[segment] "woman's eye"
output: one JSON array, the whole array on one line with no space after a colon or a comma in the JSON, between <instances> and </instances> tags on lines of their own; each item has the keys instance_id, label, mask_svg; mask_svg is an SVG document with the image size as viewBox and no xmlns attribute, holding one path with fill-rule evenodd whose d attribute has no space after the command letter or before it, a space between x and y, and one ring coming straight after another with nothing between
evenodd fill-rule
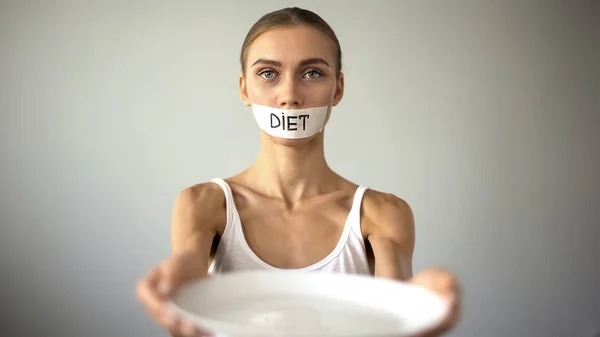
<instances>
[{"instance_id":1,"label":"woman's eye","mask_svg":"<svg viewBox=\"0 0 600 337\"><path fill-rule=\"evenodd\" d=\"M274 71L268 70L263 71L259 72L259 76L260 76L266 79L271 79L275 77L276 75Z\"/></svg>"},{"instance_id":2,"label":"woman's eye","mask_svg":"<svg viewBox=\"0 0 600 337\"><path fill-rule=\"evenodd\" d=\"M321 76L322 75L321 72L320 72L316 70L311 70L305 74L305 76L311 79L315 79Z\"/></svg>"}]
</instances>

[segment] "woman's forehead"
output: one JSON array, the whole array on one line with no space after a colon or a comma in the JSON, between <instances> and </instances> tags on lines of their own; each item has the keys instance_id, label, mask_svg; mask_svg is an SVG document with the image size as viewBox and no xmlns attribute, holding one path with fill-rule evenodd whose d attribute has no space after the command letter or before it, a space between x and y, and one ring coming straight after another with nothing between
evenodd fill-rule
<instances>
[{"instance_id":1,"label":"woman's forehead","mask_svg":"<svg viewBox=\"0 0 600 337\"><path fill-rule=\"evenodd\" d=\"M335 59L333 43L327 35L317 30L307 27L299 26L293 27L272 29L260 35L251 45L248 50L247 57L247 64L252 65L257 59L265 59L277 61L283 64L295 64L304 60L312 58L321 58L325 60L330 64L334 63Z\"/></svg>"}]
</instances>

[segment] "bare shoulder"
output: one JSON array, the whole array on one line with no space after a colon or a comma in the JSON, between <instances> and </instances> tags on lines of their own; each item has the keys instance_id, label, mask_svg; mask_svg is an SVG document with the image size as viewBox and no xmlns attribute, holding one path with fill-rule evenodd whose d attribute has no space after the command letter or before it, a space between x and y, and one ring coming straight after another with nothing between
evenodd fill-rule
<instances>
[{"instance_id":1,"label":"bare shoulder","mask_svg":"<svg viewBox=\"0 0 600 337\"><path fill-rule=\"evenodd\" d=\"M403 199L391 193L387 193L370 189L365 192L362 210L362 223L363 231L367 237L376 236L383 236L390 239L404 241L412 239L414 242L414 218L412 210L409 204Z\"/></svg>"},{"instance_id":2,"label":"bare shoulder","mask_svg":"<svg viewBox=\"0 0 600 337\"><path fill-rule=\"evenodd\" d=\"M175 200L172 212L171 225L171 229L172 245L174 250L187 249L192 249L199 244L198 240L205 241L212 241L213 237L224 228L226 221L226 210L225 197L221 187L214 183L210 182L204 182L186 188L179 192Z\"/></svg>"},{"instance_id":3,"label":"bare shoulder","mask_svg":"<svg viewBox=\"0 0 600 337\"><path fill-rule=\"evenodd\" d=\"M412 210L406 201L390 193L385 193L374 190L368 190L364 195L361 219L361 229L364 236L370 245L374 259L374 275L405 280L412 276L412 260L415 244L415 230Z\"/></svg>"},{"instance_id":4,"label":"bare shoulder","mask_svg":"<svg viewBox=\"0 0 600 337\"><path fill-rule=\"evenodd\" d=\"M182 212L203 214L225 210L225 197L221 187L214 183L210 182L205 182L190 186L180 191L175 201L174 210Z\"/></svg>"}]
</instances>

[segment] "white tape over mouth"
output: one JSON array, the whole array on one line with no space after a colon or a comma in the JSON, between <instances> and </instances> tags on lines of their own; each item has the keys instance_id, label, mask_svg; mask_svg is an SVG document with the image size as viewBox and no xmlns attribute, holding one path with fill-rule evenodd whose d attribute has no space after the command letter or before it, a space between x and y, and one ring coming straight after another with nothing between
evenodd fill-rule
<instances>
[{"instance_id":1,"label":"white tape over mouth","mask_svg":"<svg viewBox=\"0 0 600 337\"><path fill-rule=\"evenodd\" d=\"M256 104L252 104L252 111L255 119L260 128L268 134L275 137L290 139L298 139L307 138L312 136L323 130L326 117L327 116L328 106L300 109L280 109Z\"/></svg>"}]
</instances>

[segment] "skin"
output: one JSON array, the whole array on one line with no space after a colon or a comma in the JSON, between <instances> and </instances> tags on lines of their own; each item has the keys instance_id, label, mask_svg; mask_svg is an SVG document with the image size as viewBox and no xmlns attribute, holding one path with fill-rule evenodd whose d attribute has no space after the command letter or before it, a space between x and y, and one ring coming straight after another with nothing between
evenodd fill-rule
<instances>
[{"instance_id":1,"label":"skin","mask_svg":"<svg viewBox=\"0 0 600 337\"><path fill-rule=\"evenodd\" d=\"M324 133L319 133L310 138L295 140L275 138L261 131L260 151L254 164L242 172L226 179L232 189L249 246L264 261L278 268L300 268L313 264L327 256L339 240L357 185L341 177L328 166L324 153ZM337 105L341 101L344 91L344 76L335 72L336 60L332 42L326 35L309 27L297 26L270 30L258 37L247 51L246 72L239 77L240 98L245 105L255 104L292 109ZM207 276L207 271L216 245L215 238L223 234L226 222L225 198L221 188L216 184L208 182L191 186L180 193L174 204L171 227L172 255L151 271L138 285L138 297L155 320L167 328L173 336L206 335L206 333L171 315L164 305L164 300L185 282ZM361 212L361 230L369 251L368 255L373 275L408 282L434 290L449 301L450 313L443 324L424 336L439 336L452 328L458 319L460 290L457 281L452 273L442 268L430 268L413 276L412 260L415 243L415 225L412 210L406 202L395 195L370 189L364 195Z\"/></svg>"}]
</instances>

